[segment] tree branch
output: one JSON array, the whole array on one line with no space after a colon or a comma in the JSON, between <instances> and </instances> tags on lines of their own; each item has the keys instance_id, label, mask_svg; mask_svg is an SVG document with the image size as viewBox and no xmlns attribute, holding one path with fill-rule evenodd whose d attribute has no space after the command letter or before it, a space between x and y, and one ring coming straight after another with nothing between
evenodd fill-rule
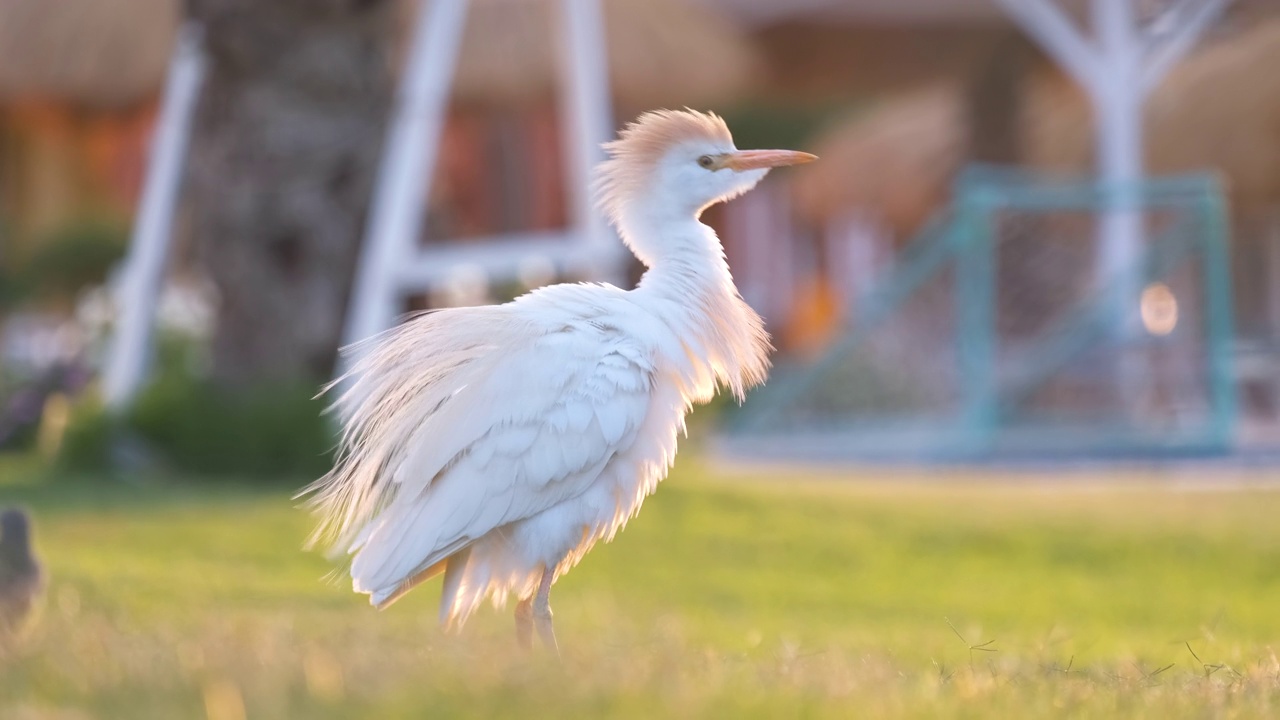
<instances>
[{"instance_id":1,"label":"tree branch","mask_svg":"<svg viewBox=\"0 0 1280 720\"><path fill-rule=\"evenodd\" d=\"M998 0L1008 14L1081 84L1091 88L1102 73L1096 51L1092 44L1051 0Z\"/></svg>"},{"instance_id":2,"label":"tree branch","mask_svg":"<svg viewBox=\"0 0 1280 720\"><path fill-rule=\"evenodd\" d=\"M1171 68L1183 58L1232 0L1185 0L1171 10L1173 22L1177 25L1168 33L1159 37L1148 38L1144 52L1141 80L1143 93L1150 93L1157 87Z\"/></svg>"}]
</instances>

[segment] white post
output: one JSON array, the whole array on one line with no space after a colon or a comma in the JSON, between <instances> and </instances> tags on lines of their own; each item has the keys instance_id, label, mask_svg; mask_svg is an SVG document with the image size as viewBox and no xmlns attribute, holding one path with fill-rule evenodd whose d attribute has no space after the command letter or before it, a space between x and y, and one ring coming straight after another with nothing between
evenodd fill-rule
<instances>
[{"instance_id":1,"label":"white post","mask_svg":"<svg viewBox=\"0 0 1280 720\"><path fill-rule=\"evenodd\" d=\"M725 206L724 215L726 234L734 241L735 249L733 271L741 293L749 305L767 319L776 321L777 317L771 308L774 297L771 278L772 263L769 257L773 241L765 224L767 220L767 201L762 193L749 193Z\"/></svg>"},{"instance_id":2,"label":"white post","mask_svg":"<svg viewBox=\"0 0 1280 720\"><path fill-rule=\"evenodd\" d=\"M184 163L193 118L204 74L204 60L201 49L201 29L189 23L181 29L176 42L151 143L145 181L130 242L130 249L119 278L118 309L115 327L103 373L102 393L105 406L117 411L127 405L139 388L145 375L155 310L166 265L174 214L180 195Z\"/></svg>"},{"instance_id":3,"label":"white post","mask_svg":"<svg viewBox=\"0 0 1280 720\"><path fill-rule=\"evenodd\" d=\"M830 220L816 232L817 240L821 245L826 264L822 269L828 286L835 294L842 313L852 303L857 294L860 283L859 273L868 265L861 261L859 250L866 248L854 228L855 222L852 217L852 213L846 213Z\"/></svg>"},{"instance_id":4,"label":"white post","mask_svg":"<svg viewBox=\"0 0 1280 720\"><path fill-rule=\"evenodd\" d=\"M859 313L863 301L873 289L878 278L883 277L883 233L864 211L853 211L836 216L825 228L832 286L839 289L845 309L853 305Z\"/></svg>"},{"instance_id":5,"label":"white post","mask_svg":"<svg viewBox=\"0 0 1280 720\"><path fill-rule=\"evenodd\" d=\"M569 192L569 212L574 240L583 242L589 253L592 270L603 275L602 279L622 284L624 264L621 245L595 207L592 194L594 168L604 155L600 145L610 138L613 130L604 24L599 0L561 0L559 5L562 33L559 37L561 135L567 161L566 181Z\"/></svg>"},{"instance_id":6,"label":"white post","mask_svg":"<svg viewBox=\"0 0 1280 720\"><path fill-rule=\"evenodd\" d=\"M1280 338L1280 211L1269 213L1264 235L1267 239L1264 248L1265 255L1264 262L1265 266L1264 281L1266 288L1268 302L1267 313L1269 339Z\"/></svg>"},{"instance_id":7,"label":"white post","mask_svg":"<svg viewBox=\"0 0 1280 720\"><path fill-rule=\"evenodd\" d=\"M1142 107L1145 93L1142 86L1141 63L1142 44L1137 31L1131 0L1093 0L1092 11L1105 71L1098 74L1089 84L1098 124L1097 166L1109 203L1102 220L1097 273L1102 283L1116 282L1119 307L1117 320L1119 331L1124 332L1133 327L1131 320L1137 317L1138 284L1137 273L1144 233L1144 217L1133 194L1143 175Z\"/></svg>"},{"instance_id":8,"label":"white post","mask_svg":"<svg viewBox=\"0 0 1280 720\"><path fill-rule=\"evenodd\" d=\"M397 269L417 242L440 138L444 127L451 82L464 29L467 0L424 0L418 14L409 57L400 84L373 192L373 200L345 325L344 340L347 345L389 328L396 316L399 293Z\"/></svg>"},{"instance_id":9,"label":"white post","mask_svg":"<svg viewBox=\"0 0 1280 720\"><path fill-rule=\"evenodd\" d=\"M796 275L794 226L791 221L790 195L778 189L776 182L754 191L761 196L762 210L767 216L768 237L773 240L771 258L773 264L769 269L775 276L777 323L783 327L790 319L795 306L796 292Z\"/></svg>"}]
</instances>

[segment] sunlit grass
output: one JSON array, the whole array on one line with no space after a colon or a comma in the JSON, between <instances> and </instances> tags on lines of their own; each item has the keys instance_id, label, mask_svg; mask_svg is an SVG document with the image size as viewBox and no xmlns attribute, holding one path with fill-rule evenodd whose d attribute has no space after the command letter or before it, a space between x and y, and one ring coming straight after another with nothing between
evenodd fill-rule
<instances>
[{"instance_id":1,"label":"sunlit grass","mask_svg":"<svg viewBox=\"0 0 1280 720\"><path fill-rule=\"evenodd\" d=\"M23 642L0 657L0 717L117 718L594 717L1045 717L1272 717L1280 710L1280 666L1272 649L1280 639L1280 489L1205 490L1222 476L1198 477L1196 487L1166 478L1080 476L1045 482L1032 476L955 476L942 483L898 474L814 479L783 471L742 477L686 466L667 482L615 544L599 548L557 585L553 598L564 663L515 652L509 613L483 609L459 637L443 637L433 624L438 583L422 588L386 612L375 612L343 585L325 582L325 560L299 551L311 521L293 507L286 487L262 489L169 482L126 486L76 483L0 485L0 504L22 502L36 513L38 544L53 578L41 616Z\"/></svg>"}]
</instances>

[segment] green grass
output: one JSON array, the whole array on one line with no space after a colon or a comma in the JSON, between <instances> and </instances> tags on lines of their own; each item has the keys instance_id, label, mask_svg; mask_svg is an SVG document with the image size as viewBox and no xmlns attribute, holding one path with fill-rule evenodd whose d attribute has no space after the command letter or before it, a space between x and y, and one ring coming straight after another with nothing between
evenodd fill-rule
<instances>
[{"instance_id":1,"label":"green grass","mask_svg":"<svg viewBox=\"0 0 1280 720\"><path fill-rule=\"evenodd\" d=\"M41 615L21 644L0 653L0 718L160 718L677 717L916 717L920 718L1079 717L1273 717L1280 713L1280 519L1280 491L1263 487L1218 491L1153 477L1058 477L957 475L942 483L899 474L803 479L793 471L752 478L718 474L685 464L614 544L599 547L557 586L553 597L564 660L515 652L509 611L482 610L458 637L443 637L434 625L438 581L422 588L386 612L375 612L343 584L324 582L324 559L299 551L311 520L292 506L287 490L169 483L128 486L63 482L43 485L0 485L0 505L19 501L32 509L52 581Z\"/></svg>"}]
</instances>

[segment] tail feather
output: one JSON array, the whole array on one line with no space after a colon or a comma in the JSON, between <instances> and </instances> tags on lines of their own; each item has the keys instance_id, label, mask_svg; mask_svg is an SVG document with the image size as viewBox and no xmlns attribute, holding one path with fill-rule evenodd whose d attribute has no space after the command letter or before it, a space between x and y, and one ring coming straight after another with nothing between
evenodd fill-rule
<instances>
[{"instance_id":1,"label":"tail feather","mask_svg":"<svg viewBox=\"0 0 1280 720\"><path fill-rule=\"evenodd\" d=\"M411 576L403 581L389 587L370 592L370 602L375 608L382 610L388 607L418 585L431 579L445 571L447 559L436 563Z\"/></svg>"},{"instance_id":2,"label":"tail feather","mask_svg":"<svg viewBox=\"0 0 1280 720\"><path fill-rule=\"evenodd\" d=\"M447 559L440 604L440 623L448 631L455 629L455 625L460 625L458 602L472 548L466 547L456 553Z\"/></svg>"},{"instance_id":3,"label":"tail feather","mask_svg":"<svg viewBox=\"0 0 1280 720\"><path fill-rule=\"evenodd\" d=\"M370 603L380 610L385 609L419 585L443 573L445 575L441 598L440 613L440 622L447 629L452 629L459 619L458 601L463 587L463 580L471 551L471 547L464 547L449 556L425 568L402 581L382 589L370 591Z\"/></svg>"}]
</instances>

